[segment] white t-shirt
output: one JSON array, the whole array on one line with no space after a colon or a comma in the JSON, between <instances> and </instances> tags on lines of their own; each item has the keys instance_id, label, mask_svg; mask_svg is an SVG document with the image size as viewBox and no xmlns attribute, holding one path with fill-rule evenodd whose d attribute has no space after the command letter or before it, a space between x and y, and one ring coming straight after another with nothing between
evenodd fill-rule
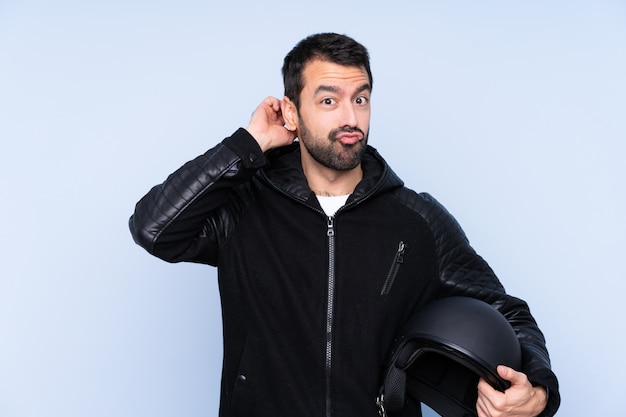
<instances>
[{"instance_id":1,"label":"white t-shirt","mask_svg":"<svg viewBox=\"0 0 626 417\"><path fill-rule=\"evenodd\" d=\"M324 211L329 217L334 215L346 202L349 196L349 195L335 196L323 196L317 195L317 198L321 206Z\"/></svg>"}]
</instances>

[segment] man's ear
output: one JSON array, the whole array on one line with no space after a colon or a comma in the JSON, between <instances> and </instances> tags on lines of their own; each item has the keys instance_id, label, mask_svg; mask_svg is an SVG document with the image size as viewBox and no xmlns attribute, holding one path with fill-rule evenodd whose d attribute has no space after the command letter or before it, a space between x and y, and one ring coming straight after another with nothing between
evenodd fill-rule
<instances>
[{"instance_id":1,"label":"man's ear","mask_svg":"<svg viewBox=\"0 0 626 417\"><path fill-rule=\"evenodd\" d=\"M281 102L281 110L284 121L286 126L288 130L292 131L296 131L298 127L298 113L295 105L286 95Z\"/></svg>"}]
</instances>

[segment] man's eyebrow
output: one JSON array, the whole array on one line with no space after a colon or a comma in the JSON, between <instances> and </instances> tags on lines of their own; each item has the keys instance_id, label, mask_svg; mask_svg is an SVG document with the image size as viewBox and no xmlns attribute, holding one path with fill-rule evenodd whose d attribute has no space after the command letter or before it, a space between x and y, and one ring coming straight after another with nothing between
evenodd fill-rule
<instances>
[{"instance_id":1,"label":"man's eyebrow","mask_svg":"<svg viewBox=\"0 0 626 417\"><path fill-rule=\"evenodd\" d=\"M360 93L366 91L371 91L371 85L368 83L366 83L364 84L356 90L356 93Z\"/></svg>"},{"instance_id":2,"label":"man's eyebrow","mask_svg":"<svg viewBox=\"0 0 626 417\"><path fill-rule=\"evenodd\" d=\"M316 95L321 92L341 93L342 89L336 86L330 85L321 85L316 88L316 89L314 93ZM360 93L364 91L371 91L371 87L369 83L365 83L357 89L355 93Z\"/></svg>"},{"instance_id":3,"label":"man's eyebrow","mask_svg":"<svg viewBox=\"0 0 626 417\"><path fill-rule=\"evenodd\" d=\"M341 89L335 86L329 85L321 85L316 88L316 89L314 93L316 95L321 92L325 92L338 93L342 90Z\"/></svg>"}]
</instances>

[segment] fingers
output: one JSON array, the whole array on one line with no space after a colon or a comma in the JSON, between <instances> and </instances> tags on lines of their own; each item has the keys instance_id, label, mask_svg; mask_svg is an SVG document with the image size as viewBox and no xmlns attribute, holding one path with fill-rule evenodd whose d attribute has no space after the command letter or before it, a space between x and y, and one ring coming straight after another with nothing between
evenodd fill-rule
<instances>
[{"instance_id":1,"label":"fingers","mask_svg":"<svg viewBox=\"0 0 626 417\"><path fill-rule=\"evenodd\" d=\"M267 97L259 104L253 113L251 118L251 122L260 125L268 126L274 124L278 123L282 124L282 115L280 109L280 100L274 97Z\"/></svg>"},{"instance_id":2,"label":"fingers","mask_svg":"<svg viewBox=\"0 0 626 417\"><path fill-rule=\"evenodd\" d=\"M528 382L527 376L523 373L515 371L514 369L503 365L498 365L497 371L500 377L508 381L513 385L526 385Z\"/></svg>"},{"instance_id":3,"label":"fingers","mask_svg":"<svg viewBox=\"0 0 626 417\"><path fill-rule=\"evenodd\" d=\"M476 405L477 413L477 417L488 417L492 416L492 412L496 409L495 403L498 403L503 395L503 394L492 387L485 379L481 378L478 384L478 396Z\"/></svg>"},{"instance_id":4,"label":"fingers","mask_svg":"<svg viewBox=\"0 0 626 417\"><path fill-rule=\"evenodd\" d=\"M284 125L284 121L281 108L281 100L275 97L270 96L265 98L258 108L263 111L263 112L267 118L268 123L273 124L277 124Z\"/></svg>"},{"instance_id":5,"label":"fingers","mask_svg":"<svg viewBox=\"0 0 626 417\"><path fill-rule=\"evenodd\" d=\"M277 113L280 111L281 107L281 102L278 98L270 96L268 96L263 100L262 105L264 105L268 107L273 111Z\"/></svg>"},{"instance_id":6,"label":"fingers","mask_svg":"<svg viewBox=\"0 0 626 417\"><path fill-rule=\"evenodd\" d=\"M486 403L484 398L483 397L479 395L476 405L477 417L490 417L490 411L488 403Z\"/></svg>"},{"instance_id":7,"label":"fingers","mask_svg":"<svg viewBox=\"0 0 626 417\"><path fill-rule=\"evenodd\" d=\"M488 393L495 391L495 390L485 379L481 378L480 379L478 385L478 391L481 392L490 392Z\"/></svg>"},{"instance_id":8,"label":"fingers","mask_svg":"<svg viewBox=\"0 0 626 417\"><path fill-rule=\"evenodd\" d=\"M481 378L478 384L478 396L476 404L477 413L478 417L492 417L504 415L526 417L536 416L544 409L547 402L547 395L544 387L533 387L524 373L518 372L511 368L504 366L499 366L497 370L500 377L509 381L511 385L505 392L501 392L495 389L483 379Z\"/></svg>"},{"instance_id":9,"label":"fingers","mask_svg":"<svg viewBox=\"0 0 626 417\"><path fill-rule=\"evenodd\" d=\"M256 140L264 152L272 148L287 145L294 141L296 133L287 129L285 123L281 109L281 101L277 98L269 96L262 101L254 112L248 125L247 130Z\"/></svg>"}]
</instances>

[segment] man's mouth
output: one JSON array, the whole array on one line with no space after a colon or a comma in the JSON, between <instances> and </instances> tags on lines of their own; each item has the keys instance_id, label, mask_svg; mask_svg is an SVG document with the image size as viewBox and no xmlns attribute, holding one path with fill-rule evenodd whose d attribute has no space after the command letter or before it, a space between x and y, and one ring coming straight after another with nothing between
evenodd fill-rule
<instances>
[{"instance_id":1,"label":"man's mouth","mask_svg":"<svg viewBox=\"0 0 626 417\"><path fill-rule=\"evenodd\" d=\"M333 135L335 140L339 142L344 145L353 145L362 140L365 135L358 129L352 129L349 131L340 131Z\"/></svg>"},{"instance_id":2,"label":"man's mouth","mask_svg":"<svg viewBox=\"0 0 626 417\"><path fill-rule=\"evenodd\" d=\"M360 134L356 133L343 133L345 134L341 134L336 137L339 142L345 145L352 145L356 143L362 139L364 137Z\"/></svg>"}]
</instances>

